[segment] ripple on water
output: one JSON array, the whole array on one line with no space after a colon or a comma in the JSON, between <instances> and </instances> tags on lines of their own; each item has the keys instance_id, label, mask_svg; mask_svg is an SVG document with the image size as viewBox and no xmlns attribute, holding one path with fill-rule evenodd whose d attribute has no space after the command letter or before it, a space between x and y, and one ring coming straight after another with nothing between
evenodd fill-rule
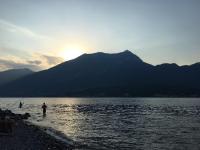
<instances>
[{"instance_id":1,"label":"ripple on water","mask_svg":"<svg viewBox=\"0 0 200 150\"><path fill-rule=\"evenodd\" d=\"M41 125L50 127L60 131L73 140L83 144L85 144L92 148L109 150L107 149L165 149L163 150L172 149L200 149L200 101L189 100L170 100L169 98L170 103L167 101L150 99L138 101L139 100L123 100L120 104L120 99L108 99L109 103L105 102L100 102L100 100L94 100L91 104L91 100L85 100L84 102L68 103L64 101L56 103L51 101L45 100L48 106L47 117L43 119L41 109L41 105L44 100L36 102L30 101L27 100L21 112L30 112L31 116L30 121ZM10 102L1 101L1 108L8 108L19 112L18 107L18 100L14 100Z\"/></svg>"}]
</instances>

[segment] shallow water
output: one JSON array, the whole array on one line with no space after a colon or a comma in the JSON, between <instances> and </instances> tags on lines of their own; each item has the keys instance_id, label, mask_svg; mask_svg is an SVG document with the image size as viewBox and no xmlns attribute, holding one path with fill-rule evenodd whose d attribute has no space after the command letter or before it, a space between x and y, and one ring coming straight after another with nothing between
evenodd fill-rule
<instances>
[{"instance_id":1,"label":"shallow water","mask_svg":"<svg viewBox=\"0 0 200 150\"><path fill-rule=\"evenodd\" d=\"M38 125L50 127L62 132L71 139L77 142L88 145L92 149L103 149L107 150L114 149L143 149L147 150L152 149L162 149L166 150L171 149L185 149L196 150L200 149L200 99L196 98L191 99L189 98L22 98L24 99L16 98L0 98L0 108L6 109L7 108L19 113L27 112L31 113L31 117L29 121ZM41 104L46 101L48 107L47 111L47 115L44 119L42 115ZM17 108L20 100L24 102L24 105L22 109Z\"/></svg>"}]
</instances>

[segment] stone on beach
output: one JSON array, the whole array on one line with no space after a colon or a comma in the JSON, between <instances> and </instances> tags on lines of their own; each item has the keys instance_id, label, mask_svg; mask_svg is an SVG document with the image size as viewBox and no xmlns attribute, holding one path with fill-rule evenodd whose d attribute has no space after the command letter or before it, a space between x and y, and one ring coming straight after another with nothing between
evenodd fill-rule
<instances>
[{"instance_id":1,"label":"stone on beach","mask_svg":"<svg viewBox=\"0 0 200 150\"><path fill-rule=\"evenodd\" d=\"M62 141L57 140L53 137L47 134L42 130L38 127L30 124L28 124L22 119L29 119L27 118L31 115L27 113L23 114L15 114L13 113L9 110L4 110L4 111L0 109L0 150L28 150L26 149L33 150L43 150L47 149L60 150L64 150L73 149L73 146L62 142Z\"/></svg>"}]
</instances>

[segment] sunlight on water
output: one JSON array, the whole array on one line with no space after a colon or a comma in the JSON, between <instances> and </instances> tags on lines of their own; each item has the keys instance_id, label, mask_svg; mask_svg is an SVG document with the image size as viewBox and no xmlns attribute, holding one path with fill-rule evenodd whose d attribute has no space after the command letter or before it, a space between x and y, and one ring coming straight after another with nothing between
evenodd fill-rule
<instances>
[{"instance_id":1,"label":"sunlight on water","mask_svg":"<svg viewBox=\"0 0 200 150\"><path fill-rule=\"evenodd\" d=\"M0 108L5 109L10 109L17 113L29 112L32 115L29 121L35 124L52 128L57 130L64 134L71 139L77 142L88 145L89 147L99 149L158 149L200 149L200 99L193 99L173 98L175 99L163 98L22 98L24 99L16 98L0 98ZM47 105L47 116L44 118L42 114L41 106L44 101ZM19 110L18 106L20 101L24 102L23 108Z\"/></svg>"}]
</instances>

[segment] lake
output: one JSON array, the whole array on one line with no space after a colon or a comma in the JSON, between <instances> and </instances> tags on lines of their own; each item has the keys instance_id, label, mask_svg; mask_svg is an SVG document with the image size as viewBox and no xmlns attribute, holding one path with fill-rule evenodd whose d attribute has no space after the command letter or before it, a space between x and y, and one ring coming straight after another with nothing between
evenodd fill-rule
<instances>
[{"instance_id":1,"label":"lake","mask_svg":"<svg viewBox=\"0 0 200 150\"><path fill-rule=\"evenodd\" d=\"M136 149L152 150L161 149L165 150L172 149L183 149L196 150L200 149L200 98L0 98L0 109L9 109L16 113L22 113L27 112L31 114L31 116L28 121L38 125L48 127L59 131L74 141L86 145L91 149L106 149L104 150L117 149L129 150ZM47 116L43 118L41 106L44 101L47 105ZM23 108L19 110L18 106L20 101L24 102Z\"/></svg>"}]
</instances>

